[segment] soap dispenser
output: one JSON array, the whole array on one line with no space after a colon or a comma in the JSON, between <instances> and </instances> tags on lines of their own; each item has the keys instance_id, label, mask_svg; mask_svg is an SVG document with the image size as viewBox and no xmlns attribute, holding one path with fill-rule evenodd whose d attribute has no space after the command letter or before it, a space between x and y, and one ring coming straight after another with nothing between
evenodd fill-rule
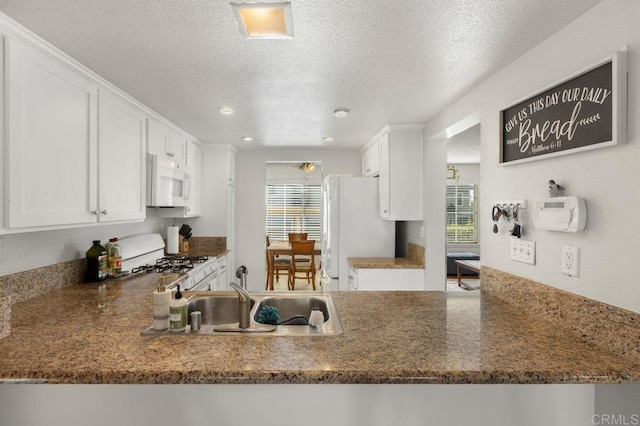
<instances>
[{"instance_id":1,"label":"soap dispenser","mask_svg":"<svg viewBox=\"0 0 640 426\"><path fill-rule=\"evenodd\" d=\"M169 328L170 324L170 316L171 292L166 287L166 282L167 278L163 276L160 279L160 283L156 291L153 292L153 328L156 330L165 330Z\"/></svg>"},{"instance_id":2,"label":"soap dispenser","mask_svg":"<svg viewBox=\"0 0 640 426\"><path fill-rule=\"evenodd\" d=\"M173 332L180 332L185 331L187 323L187 302L180 291L180 285L178 285L176 294L170 305L170 330Z\"/></svg>"}]
</instances>

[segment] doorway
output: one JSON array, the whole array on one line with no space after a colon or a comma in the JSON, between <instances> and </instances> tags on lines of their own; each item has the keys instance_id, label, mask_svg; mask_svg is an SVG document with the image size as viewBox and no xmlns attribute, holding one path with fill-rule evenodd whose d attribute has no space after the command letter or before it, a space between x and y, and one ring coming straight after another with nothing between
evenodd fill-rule
<instances>
[{"instance_id":1,"label":"doorway","mask_svg":"<svg viewBox=\"0 0 640 426\"><path fill-rule=\"evenodd\" d=\"M290 233L306 234L306 239L318 241L318 246L321 242L322 222L322 186L323 172L322 161L304 160L302 161L266 162L265 191L265 234L269 243L273 242L276 246L284 242L288 242ZM279 265L277 273L269 268L269 254L267 250L267 264L265 270L266 280L270 274L276 274L272 277L274 290L284 291L289 290L288 277L291 272L284 265L291 257L287 255L278 255L277 260ZM316 272L316 283L311 283L307 278L296 278L294 287L296 291L301 290L312 290L313 286L319 288L319 274ZM319 256L314 256L314 265L317 270L320 264Z\"/></svg>"},{"instance_id":2,"label":"doorway","mask_svg":"<svg viewBox=\"0 0 640 426\"><path fill-rule=\"evenodd\" d=\"M478 273L480 256L480 213L479 206L480 184L480 123L475 125L447 139L447 173L445 206L446 210L446 242L445 249L447 261L447 291L475 291L480 289L481 281ZM457 276L460 269L460 278Z\"/></svg>"}]
</instances>

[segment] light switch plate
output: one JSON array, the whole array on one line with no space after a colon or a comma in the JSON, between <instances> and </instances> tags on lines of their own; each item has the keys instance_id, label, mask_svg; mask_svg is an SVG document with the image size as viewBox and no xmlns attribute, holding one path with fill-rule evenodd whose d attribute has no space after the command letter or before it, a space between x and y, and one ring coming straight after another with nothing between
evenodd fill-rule
<instances>
[{"instance_id":1,"label":"light switch plate","mask_svg":"<svg viewBox=\"0 0 640 426\"><path fill-rule=\"evenodd\" d=\"M510 240L510 259L513 260L533 265L535 265L535 241L525 240L513 237Z\"/></svg>"}]
</instances>

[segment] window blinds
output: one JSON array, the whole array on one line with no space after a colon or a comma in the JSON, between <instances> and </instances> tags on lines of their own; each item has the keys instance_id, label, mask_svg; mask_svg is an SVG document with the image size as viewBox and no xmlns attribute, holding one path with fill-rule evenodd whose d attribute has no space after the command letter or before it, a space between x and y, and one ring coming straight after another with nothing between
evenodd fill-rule
<instances>
[{"instance_id":1,"label":"window blinds","mask_svg":"<svg viewBox=\"0 0 640 426\"><path fill-rule=\"evenodd\" d=\"M288 239L288 232L308 232L308 239L321 240L322 184L278 183L266 183L266 232L270 239L284 241Z\"/></svg>"},{"instance_id":2,"label":"window blinds","mask_svg":"<svg viewBox=\"0 0 640 426\"><path fill-rule=\"evenodd\" d=\"M478 239L477 225L478 189L478 185L468 184L448 184L446 195L446 239L447 243L477 243Z\"/></svg>"}]
</instances>

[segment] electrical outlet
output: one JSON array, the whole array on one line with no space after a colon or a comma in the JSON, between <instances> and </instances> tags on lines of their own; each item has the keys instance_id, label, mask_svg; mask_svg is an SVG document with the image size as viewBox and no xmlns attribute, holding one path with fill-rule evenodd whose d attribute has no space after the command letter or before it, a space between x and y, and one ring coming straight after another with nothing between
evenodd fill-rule
<instances>
[{"instance_id":1,"label":"electrical outlet","mask_svg":"<svg viewBox=\"0 0 640 426\"><path fill-rule=\"evenodd\" d=\"M535 241L531 241L525 240L518 238L512 237L514 238L510 238L510 259L513 260L533 265L535 265Z\"/></svg>"},{"instance_id":2,"label":"electrical outlet","mask_svg":"<svg viewBox=\"0 0 640 426\"><path fill-rule=\"evenodd\" d=\"M567 275L577 277L579 276L579 248L567 246L563 246L562 251L561 272Z\"/></svg>"}]
</instances>

